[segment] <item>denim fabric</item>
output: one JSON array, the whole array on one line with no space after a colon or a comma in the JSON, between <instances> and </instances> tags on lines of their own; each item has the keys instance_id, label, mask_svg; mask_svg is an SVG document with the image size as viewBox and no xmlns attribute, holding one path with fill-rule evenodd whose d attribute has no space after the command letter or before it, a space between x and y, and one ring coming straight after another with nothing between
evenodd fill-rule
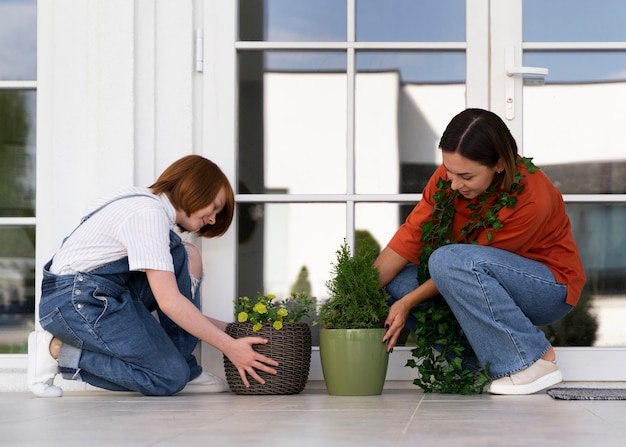
<instances>
[{"instance_id":1,"label":"denim fabric","mask_svg":"<svg viewBox=\"0 0 626 447\"><path fill-rule=\"evenodd\" d=\"M568 286L557 283L551 271L543 264L506 251L491 247L467 244L455 244L441 247L433 252L429 260L429 272L437 287L455 315L482 365L489 363L489 373L494 378L510 375L531 366L548 351L550 344L541 330L535 327L552 323L564 317L573 307L565 303Z\"/></svg>"},{"instance_id":2,"label":"denim fabric","mask_svg":"<svg viewBox=\"0 0 626 447\"><path fill-rule=\"evenodd\" d=\"M169 395L180 391L189 381L200 375L202 370L193 354L198 340L178 326L159 310L144 272L129 271L126 257L92 271L73 275L55 275L49 272L50 261L44 268L41 299L39 309L41 326L63 342L59 357L60 371L66 379L80 379L100 388L121 391L136 391L146 395ZM170 235L170 246L179 290L199 308L199 294L197 289L192 291L192 283L187 264L188 258L186 249L179 236L171 230ZM157 310L158 320L152 315L151 310Z\"/></svg>"}]
</instances>

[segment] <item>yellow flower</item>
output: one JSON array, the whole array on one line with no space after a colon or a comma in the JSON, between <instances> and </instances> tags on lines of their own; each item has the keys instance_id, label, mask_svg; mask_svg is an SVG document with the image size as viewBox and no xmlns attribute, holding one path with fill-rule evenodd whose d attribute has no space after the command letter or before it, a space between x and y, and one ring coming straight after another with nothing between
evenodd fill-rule
<instances>
[{"instance_id":1,"label":"yellow flower","mask_svg":"<svg viewBox=\"0 0 626 447\"><path fill-rule=\"evenodd\" d=\"M269 323L275 330L279 330L284 327L283 322L299 322L301 318L314 310L314 301L305 294L301 293L280 301L272 294L264 295L257 291L257 296L251 300L248 296L243 296L233 301L235 308L234 316L237 322L252 325L255 332L259 331L265 323Z\"/></svg>"},{"instance_id":2,"label":"yellow flower","mask_svg":"<svg viewBox=\"0 0 626 447\"><path fill-rule=\"evenodd\" d=\"M267 309L266 305L260 302L259 302L255 304L253 308L253 311L263 314L267 313Z\"/></svg>"}]
</instances>

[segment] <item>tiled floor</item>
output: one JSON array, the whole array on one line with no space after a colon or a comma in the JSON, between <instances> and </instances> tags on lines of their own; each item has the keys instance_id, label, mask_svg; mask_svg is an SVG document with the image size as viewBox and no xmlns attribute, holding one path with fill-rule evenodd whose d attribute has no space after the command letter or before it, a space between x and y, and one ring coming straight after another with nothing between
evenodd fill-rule
<instances>
[{"instance_id":1,"label":"tiled floor","mask_svg":"<svg viewBox=\"0 0 626 447\"><path fill-rule=\"evenodd\" d=\"M240 396L230 393L185 395L157 398L125 393L93 392L67 392L63 398L41 399L26 393L0 393L0 446L72 447L123 446L241 446L270 447L389 446L561 446L568 447L583 446L606 447L626 445L626 401L556 401L543 392L528 396L493 396L488 394L473 396L423 394L419 389L385 390L381 396L353 397L329 396L324 389L308 387L302 394L287 396Z\"/></svg>"}]
</instances>

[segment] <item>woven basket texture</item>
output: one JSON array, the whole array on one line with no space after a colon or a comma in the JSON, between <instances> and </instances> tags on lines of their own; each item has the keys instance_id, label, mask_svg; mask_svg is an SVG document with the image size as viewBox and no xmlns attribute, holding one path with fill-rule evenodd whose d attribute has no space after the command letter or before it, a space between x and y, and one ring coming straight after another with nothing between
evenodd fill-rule
<instances>
[{"instance_id":1,"label":"woven basket texture","mask_svg":"<svg viewBox=\"0 0 626 447\"><path fill-rule=\"evenodd\" d=\"M264 324L261 330L254 332L250 323L235 323L227 324L226 333L234 338L251 337L261 337L269 340L267 344L256 344L252 347L258 352L279 362L276 375L272 375L259 370L256 372L265 380L265 384L260 384L254 379L248 376L250 387L246 388L242 381L238 371L228 358L224 355L224 365L226 378L230 388L234 393L247 395L294 394L300 393L304 388L307 382L310 368L312 343L310 327L305 323L284 323L283 328L279 330L273 329L270 324Z\"/></svg>"}]
</instances>

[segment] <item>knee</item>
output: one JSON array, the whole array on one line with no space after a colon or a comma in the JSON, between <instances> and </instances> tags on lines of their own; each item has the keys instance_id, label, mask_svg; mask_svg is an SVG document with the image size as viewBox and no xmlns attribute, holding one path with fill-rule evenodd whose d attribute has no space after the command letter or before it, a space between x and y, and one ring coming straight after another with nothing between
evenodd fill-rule
<instances>
[{"instance_id":1,"label":"knee","mask_svg":"<svg viewBox=\"0 0 626 447\"><path fill-rule=\"evenodd\" d=\"M201 253L197 247L191 243L185 242L185 247L187 251L188 255L188 268L190 273L193 278L200 280L203 274L203 269Z\"/></svg>"},{"instance_id":2,"label":"knee","mask_svg":"<svg viewBox=\"0 0 626 447\"><path fill-rule=\"evenodd\" d=\"M454 252L454 245L447 245L438 248L430 255L428 262L428 267L430 275L433 279L442 275L449 273L451 269L459 259L459 254Z\"/></svg>"},{"instance_id":3,"label":"knee","mask_svg":"<svg viewBox=\"0 0 626 447\"><path fill-rule=\"evenodd\" d=\"M190 370L186 363L181 363L177 365L171 365L171 369L166 372L160 372L159 374L152 377L149 384L140 388L140 392L145 395L154 396L167 396L176 394L185 387L189 380Z\"/></svg>"},{"instance_id":4,"label":"knee","mask_svg":"<svg viewBox=\"0 0 626 447\"><path fill-rule=\"evenodd\" d=\"M403 297L418 287L417 276L417 266L413 264L409 264L402 270L385 286L385 289L390 296L389 305Z\"/></svg>"}]
</instances>

